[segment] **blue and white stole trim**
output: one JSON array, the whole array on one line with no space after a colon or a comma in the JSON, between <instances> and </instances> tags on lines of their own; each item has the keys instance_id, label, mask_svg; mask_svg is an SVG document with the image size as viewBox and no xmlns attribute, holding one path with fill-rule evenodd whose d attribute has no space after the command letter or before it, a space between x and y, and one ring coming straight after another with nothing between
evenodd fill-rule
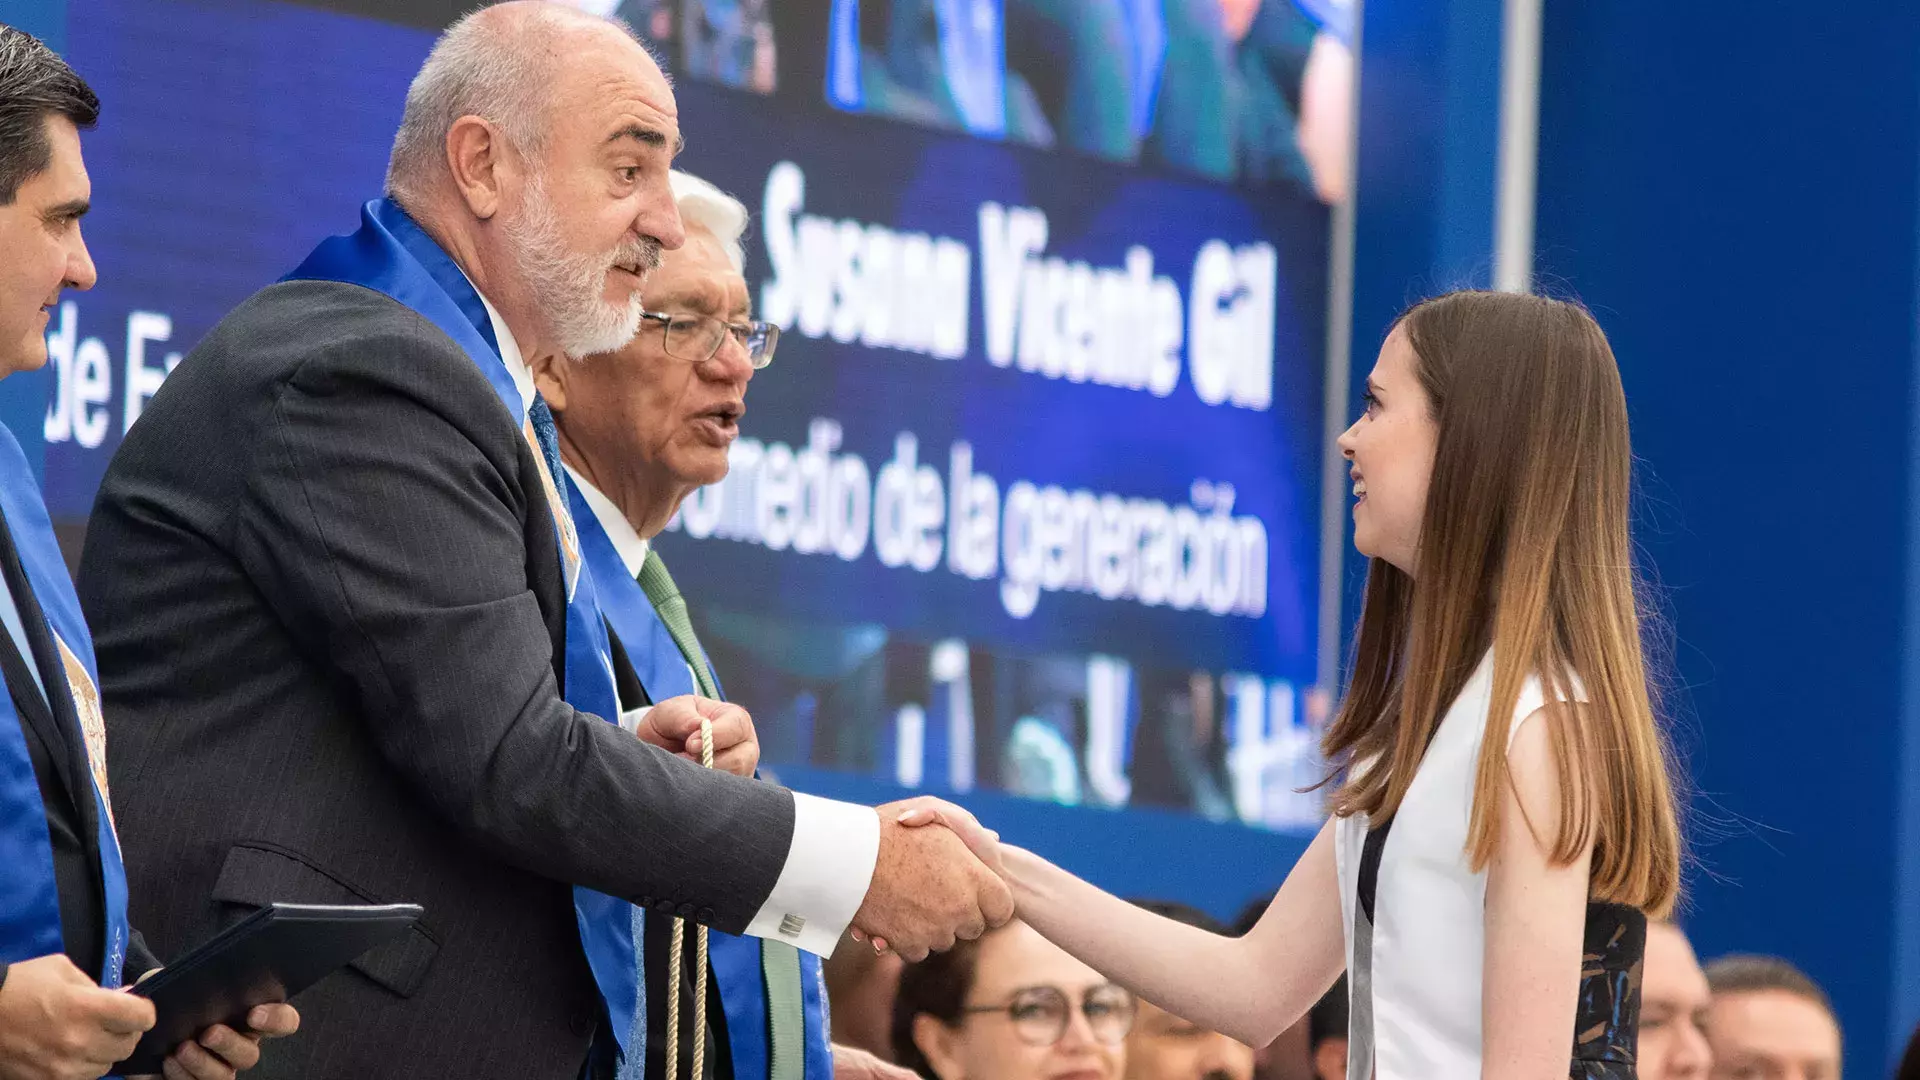
<instances>
[{"instance_id":1,"label":"blue and white stole trim","mask_svg":"<svg viewBox=\"0 0 1920 1080\"><path fill-rule=\"evenodd\" d=\"M583 561L599 592L601 613L612 627L650 700L657 702L698 692L689 664L647 596L636 581L574 481L568 477L569 500L580 538ZM768 1005L760 940L710 931L709 961L719 988L734 1076L739 1080L764 1080L769 1074L771 1053ZM799 952L805 1035L805 1080L831 1080L832 1068L828 1016L820 958L803 950ZM708 665L716 689L721 684Z\"/></svg>"},{"instance_id":2,"label":"blue and white stole trim","mask_svg":"<svg viewBox=\"0 0 1920 1080\"><path fill-rule=\"evenodd\" d=\"M568 594L563 696L574 708L617 724L619 712L608 643L591 577L582 569L575 527L549 460L554 454L534 436L526 402L505 366L484 302L454 260L391 199L377 199L363 206L361 227L353 234L326 239L285 280L324 280L359 285L384 294L421 315L461 346L494 388L510 418L534 446L556 525ZM623 1054L644 1054L636 1039L644 1039L643 987L637 977L640 942L633 934L633 906L623 900L576 885L573 895L582 946L607 1010L609 1024Z\"/></svg>"},{"instance_id":3,"label":"blue and white stole trim","mask_svg":"<svg viewBox=\"0 0 1920 1080\"><path fill-rule=\"evenodd\" d=\"M103 963L97 977L101 987L119 988L129 941L126 876L109 806L104 731L93 646L32 471L11 431L0 425L0 504L25 576L53 634L81 729L68 735L84 739L95 806L105 922ZM0 826L0 964L64 952L64 941L50 838L44 806L22 726L9 694L0 695ZM49 708L57 719L62 715L52 699L56 686L48 681ZM23 619L29 609L15 598Z\"/></svg>"}]
</instances>

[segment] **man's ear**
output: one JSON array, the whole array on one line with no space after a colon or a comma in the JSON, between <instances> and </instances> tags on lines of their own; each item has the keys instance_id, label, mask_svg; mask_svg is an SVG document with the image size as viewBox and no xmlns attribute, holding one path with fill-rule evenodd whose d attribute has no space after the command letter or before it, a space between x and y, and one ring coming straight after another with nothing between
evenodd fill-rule
<instances>
[{"instance_id":1,"label":"man's ear","mask_svg":"<svg viewBox=\"0 0 1920 1080\"><path fill-rule=\"evenodd\" d=\"M912 1031L913 1040L940 1080L967 1080L958 1053L959 1032L931 1014L921 1013L914 1017Z\"/></svg>"},{"instance_id":2,"label":"man's ear","mask_svg":"<svg viewBox=\"0 0 1920 1080\"><path fill-rule=\"evenodd\" d=\"M516 171L517 162L511 159L505 139L492 123L480 117L468 115L457 119L447 133L445 151L453 184L473 216L485 221L495 215L501 207L504 182Z\"/></svg>"},{"instance_id":3,"label":"man's ear","mask_svg":"<svg viewBox=\"0 0 1920 1080\"><path fill-rule=\"evenodd\" d=\"M532 363L532 372L535 388L546 402L550 410L557 414L566 411L568 389L569 361L557 354L550 354Z\"/></svg>"}]
</instances>

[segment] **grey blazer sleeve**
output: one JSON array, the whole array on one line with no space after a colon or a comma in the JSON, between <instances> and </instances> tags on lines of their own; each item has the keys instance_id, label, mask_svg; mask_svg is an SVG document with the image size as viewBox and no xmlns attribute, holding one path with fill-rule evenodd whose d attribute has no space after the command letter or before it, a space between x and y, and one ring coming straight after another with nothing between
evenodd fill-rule
<instances>
[{"instance_id":1,"label":"grey blazer sleeve","mask_svg":"<svg viewBox=\"0 0 1920 1080\"><path fill-rule=\"evenodd\" d=\"M528 529L552 527L545 509L531 515L512 458L485 452L472 436L369 364L308 362L284 381L267 416L235 519L234 550L249 575L306 649L326 658L367 719L375 745L429 807L507 861L537 873L655 906L674 903L721 930L740 932L763 903L782 871L793 831L792 795L774 786L700 769L566 704L554 677L550 634L528 580Z\"/></svg>"}]
</instances>

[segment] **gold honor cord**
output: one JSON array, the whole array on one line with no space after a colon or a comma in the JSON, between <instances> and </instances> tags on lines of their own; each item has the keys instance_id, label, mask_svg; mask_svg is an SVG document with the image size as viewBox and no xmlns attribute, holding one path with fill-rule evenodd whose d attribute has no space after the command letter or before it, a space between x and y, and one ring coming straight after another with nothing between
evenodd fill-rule
<instances>
[{"instance_id":1,"label":"gold honor cord","mask_svg":"<svg viewBox=\"0 0 1920 1080\"><path fill-rule=\"evenodd\" d=\"M675 918L670 939L667 1017L666 1080L677 1080L680 1003L686 919ZM695 957L696 967L693 1012L695 1033L690 1080L703 1080L706 1048L708 983L708 927L696 924L695 937ZM713 769L713 741L711 720L703 715L700 723L702 767Z\"/></svg>"}]
</instances>

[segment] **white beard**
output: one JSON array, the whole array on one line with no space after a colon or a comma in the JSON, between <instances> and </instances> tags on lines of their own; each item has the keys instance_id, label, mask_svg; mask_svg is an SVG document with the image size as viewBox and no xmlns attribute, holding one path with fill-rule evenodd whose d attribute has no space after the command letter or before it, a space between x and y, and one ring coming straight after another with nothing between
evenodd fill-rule
<instances>
[{"instance_id":1,"label":"white beard","mask_svg":"<svg viewBox=\"0 0 1920 1080\"><path fill-rule=\"evenodd\" d=\"M579 254L569 251L560 231L558 216L538 174L530 178L528 196L522 213L503 223L503 230L518 271L546 323L557 347L571 360L621 349L636 336L644 309L642 296L635 294L624 304L610 304L604 298L607 277L617 263L631 263L647 273L659 266L659 245L643 241L625 243L602 255Z\"/></svg>"}]
</instances>

